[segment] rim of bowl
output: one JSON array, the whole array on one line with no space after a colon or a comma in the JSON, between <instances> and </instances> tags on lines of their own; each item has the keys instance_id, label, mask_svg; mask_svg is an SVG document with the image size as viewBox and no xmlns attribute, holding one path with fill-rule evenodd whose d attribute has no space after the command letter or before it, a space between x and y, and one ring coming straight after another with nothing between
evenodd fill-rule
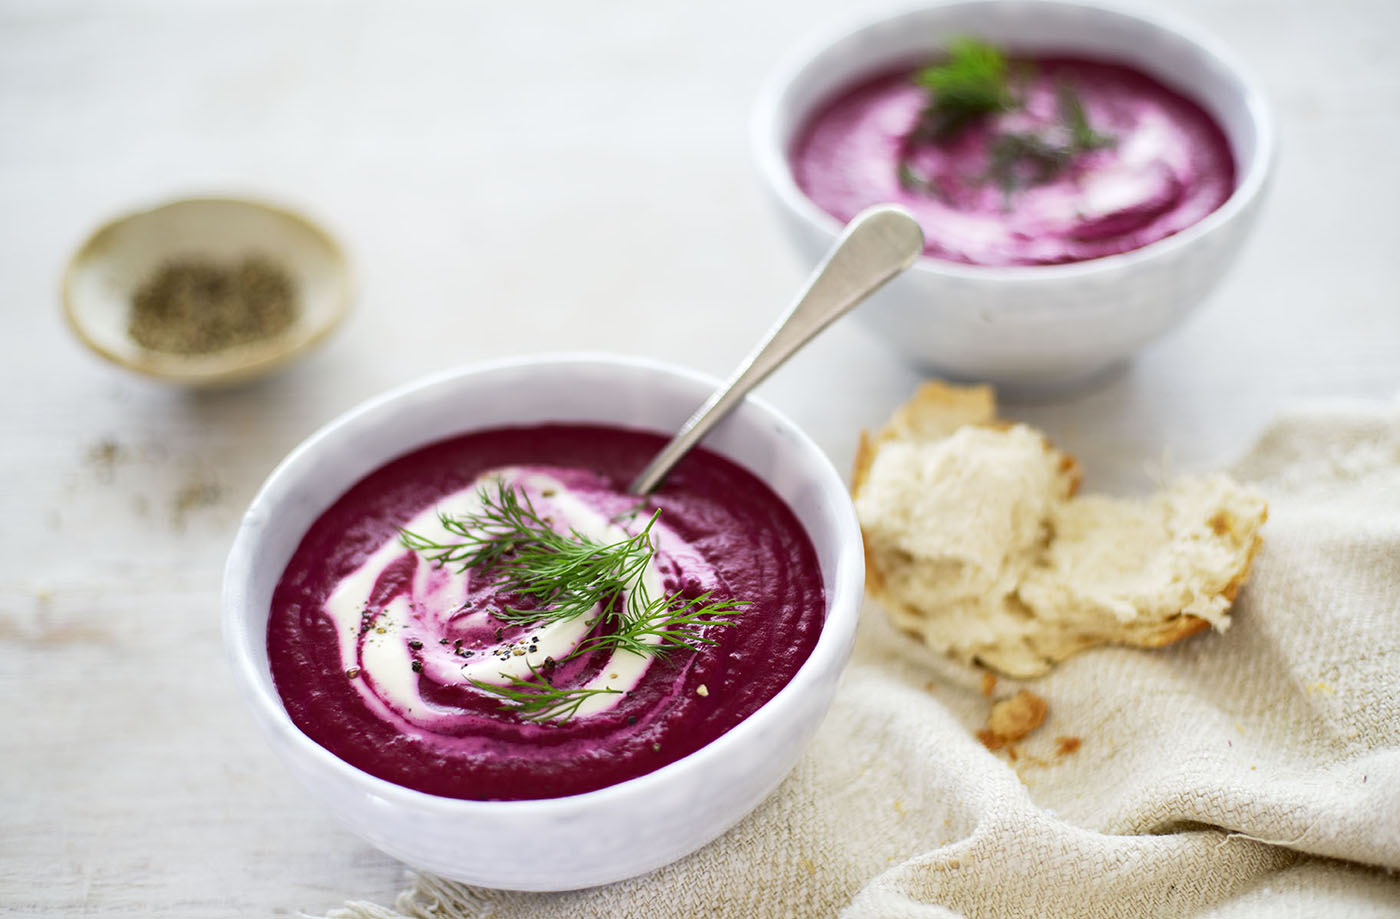
<instances>
[{"instance_id":1,"label":"rim of bowl","mask_svg":"<svg viewBox=\"0 0 1400 919\"><path fill-rule=\"evenodd\" d=\"M316 221L292 208L261 197L230 194L196 194L166 200L121 211L94 228L75 249L65 264L60 283L62 310L67 326L88 349L113 364L155 380L197 387L242 382L270 373L317 347L337 329L349 314L355 291L355 279L348 256L334 235ZM109 349L92 337L81 321L74 302L73 279L90 252L122 223L185 204L231 204L262 210L299 225L321 241L337 265L341 281L335 309L325 321L302 337L274 350L260 349L248 357L238 358L237 352L220 352L194 357L177 370L157 369L130 359L126 354Z\"/></svg>"},{"instance_id":2,"label":"rim of bowl","mask_svg":"<svg viewBox=\"0 0 1400 919\"><path fill-rule=\"evenodd\" d=\"M281 461L261 486L239 526L225 566L221 600L223 640L230 665L247 701L263 724L272 726L298 753L385 799L410 808L460 816L501 817L526 813L588 809L645 792L675 775L724 757L730 748L763 731L766 724L780 717L788 701L807 691L819 672L844 652L857 626L865 582L860 530L846 487L829 458L801 428L765 401L749 395L740 404L796 440L826 494L841 497L833 506L838 546L824 623L816 644L795 675L774 696L724 734L690 754L650 772L592 791L554 798L507 800L476 800L440 796L399 785L355 767L305 735L291 720L274 688L269 694L260 681L261 669L247 652L250 640L266 640L252 634L243 600L254 554L246 521L261 509L275 483L298 475L303 464L310 463L320 446L348 424L382 411L404 396L463 378L525 367L603 365L676 377L707 389L721 385L718 378L659 360L597 352L565 352L479 362L426 376L358 404L317 429Z\"/></svg>"},{"instance_id":3,"label":"rim of bowl","mask_svg":"<svg viewBox=\"0 0 1400 919\"><path fill-rule=\"evenodd\" d=\"M1258 134L1253 157L1246 163L1232 193L1219 208L1179 232L1128 251L1076 262L1048 265L991 266L964 264L921 254L908 271L955 278L1029 285L1048 279L1080 278L1138 264L1187 246L1239 215L1264 188L1273 162L1275 141L1272 115L1262 88L1251 70L1219 39L1191 23L1164 11L1102 0L925 0L885 7L875 13L852 17L810 32L782 57L764 81L751 114L750 131L753 153L765 181L789 210L835 239L844 225L809 198L797 185L778 126L782 95L817 57L867 28L942 8L1016 5L1088 10L1138 21L1188 43L1213 59L1240 84L1242 102Z\"/></svg>"}]
</instances>

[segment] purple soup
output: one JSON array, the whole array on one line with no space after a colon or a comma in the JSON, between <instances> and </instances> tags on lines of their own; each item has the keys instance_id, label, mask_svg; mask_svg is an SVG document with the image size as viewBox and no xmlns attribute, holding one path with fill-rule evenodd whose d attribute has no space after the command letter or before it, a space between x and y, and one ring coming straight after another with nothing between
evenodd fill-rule
<instances>
[{"instance_id":1,"label":"purple soup","mask_svg":"<svg viewBox=\"0 0 1400 919\"><path fill-rule=\"evenodd\" d=\"M367 476L338 499L310 528L289 562L273 595L267 638L273 681L298 729L346 762L393 783L432 794L476 800L539 799L587 792L642 775L689 754L728 731L775 695L809 657L824 622L825 600L815 549L789 507L763 483L738 465L704 449L693 450L644 503L624 492L626 484L665 442L656 434L604 426L547 425L486 430L443 441L400 457ZM710 643L659 656L608 647L570 654L604 628L602 616L548 624L513 624L492 614L508 602L498 580L477 570L437 564L400 542L400 528L429 535L481 502L486 482L507 485L556 530L586 534L635 534L658 509L651 533L652 560L644 574L657 596L733 598L751 604L727 626L708 621L698 629ZM525 678L548 671L555 686L602 687L566 719L530 720L478 684Z\"/></svg>"},{"instance_id":2,"label":"purple soup","mask_svg":"<svg viewBox=\"0 0 1400 919\"><path fill-rule=\"evenodd\" d=\"M797 185L821 208L844 222L871 204L893 202L910 209L926 232L926 255L955 262L988 266L1039 265L1082 261L1136 249L1179 232L1221 207L1235 188L1235 165L1226 136L1201 106L1142 73L1124 66L1074 58L1020 58L1019 104L1014 110L990 114L940 142L915 142L914 131L930 95L907 71L881 75L846 90L819 107L798 133L790 157ZM1028 158L1039 151L1069 148L1063 102L1065 87L1071 87L1088 125L1105 141L1058 162ZM1015 170L998 172L1013 147L1008 137L1025 147L1040 144Z\"/></svg>"}]
</instances>

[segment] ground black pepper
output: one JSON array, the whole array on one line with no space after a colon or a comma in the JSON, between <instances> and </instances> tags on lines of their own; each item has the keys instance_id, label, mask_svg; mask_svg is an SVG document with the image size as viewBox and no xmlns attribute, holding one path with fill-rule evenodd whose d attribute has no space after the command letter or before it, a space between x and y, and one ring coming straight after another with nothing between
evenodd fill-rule
<instances>
[{"instance_id":1,"label":"ground black pepper","mask_svg":"<svg viewBox=\"0 0 1400 919\"><path fill-rule=\"evenodd\" d=\"M273 337L291 326L299 312L294 282L285 269L263 256L250 256L232 265L192 256L166 262L136 290L132 303L128 331L133 340L147 349L180 354L205 354Z\"/></svg>"}]
</instances>

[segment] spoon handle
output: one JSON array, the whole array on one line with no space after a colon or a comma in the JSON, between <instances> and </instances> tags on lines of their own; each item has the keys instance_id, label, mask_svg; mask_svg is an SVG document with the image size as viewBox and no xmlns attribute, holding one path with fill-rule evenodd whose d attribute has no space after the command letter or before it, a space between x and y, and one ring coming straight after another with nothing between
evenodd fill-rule
<instances>
[{"instance_id":1,"label":"spoon handle","mask_svg":"<svg viewBox=\"0 0 1400 919\"><path fill-rule=\"evenodd\" d=\"M629 486L629 493L643 496L654 490L679 459L711 430L745 395L813 337L912 264L923 251L924 239L918 223L902 207L880 205L864 210L853 219L790 308L779 319L758 346L723 385L684 423L678 432Z\"/></svg>"}]
</instances>

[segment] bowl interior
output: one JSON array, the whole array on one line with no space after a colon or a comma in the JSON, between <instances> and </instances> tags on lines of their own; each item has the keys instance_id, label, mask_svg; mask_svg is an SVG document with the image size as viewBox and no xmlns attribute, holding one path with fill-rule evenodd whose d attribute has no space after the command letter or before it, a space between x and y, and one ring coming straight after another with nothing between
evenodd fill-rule
<instances>
[{"instance_id":1,"label":"bowl interior","mask_svg":"<svg viewBox=\"0 0 1400 919\"><path fill-rule=\"evenodd\" d=\"M972 0L918 8L819 37L798 50L775 74L756 112L760 165L786 203L805 217L836 232L840 224L803 194L792 177L789 158L798 133L822 104L868 76L925 63L952 38L973 36L1021 53L1080 56L1130 66L1146 73L1202 105L1223 128L1237 163L1237 187L1227 204L1179 236L1191 235L1227 218L1239 201L1254 196L1262 183L1269 159L1266 109L1261 95L1229 53L1214 40L1189 26L1144 13L1122 11L1098 4L1045 0ZM917 267L935 266L954 273L1014 273L1028 269L972 267L923 257ZM1030 272L1068 271L1133 255L1129 253L1061 266L1032 266ZM1158 247L1165 239L1136 251Z\"/></svg>"},{"instance_id":2,"label":"bowl interior","mask_svg":"<svg viewBox=\"0 0 1400 919\"><path fill-rule=\"evenodd\" d=\"M329 757L290 725L271 678L266 646L266 628L273 589L308 526L350 486L386 461L416 448L473 429L561 421L591 421L665 432L676 429L710 392L717 381L648 362L598 356L563 356L459 370L385 395L340 418L307 440L278 467L250 507L231 552L225 579L225 633L239 676L252 684L260 713ZM828 625L803 670L848 650L864 579L859 530L843 482L822 453L796 426L762 404L749 399L707 437L705 446L743 465L767 483L786 501L815 543L827 598ZM839 608L845 618L838 629L832 629L831 613ZM454 805L468 806L482 803L451 800ZM399 788L407 796L431 797Z\"/></svg>"},{"instance_id":3,"label":"bowl interior","mask_svg":"<svg viewBox=\"0 0 1400 919\"><path fill-rule=\"evenodd\" d=\"M74 254L64 278L64 308L70 324L87 345L108 359L148 375L194 384L224 383L248 378L277 366L326 335L347 312L350 294L349 272L341 249L326 233L302 217L273 206L239 199L198 198L182 200L122 217L99 228ZM127 333L131 304L137 289L171 259L196 256L229 265L251 255L262 255L284 267L296 285L299 311L291 327L275 337L207 354L184 355L147 350Z\"/></svg>"}]
</instances>

